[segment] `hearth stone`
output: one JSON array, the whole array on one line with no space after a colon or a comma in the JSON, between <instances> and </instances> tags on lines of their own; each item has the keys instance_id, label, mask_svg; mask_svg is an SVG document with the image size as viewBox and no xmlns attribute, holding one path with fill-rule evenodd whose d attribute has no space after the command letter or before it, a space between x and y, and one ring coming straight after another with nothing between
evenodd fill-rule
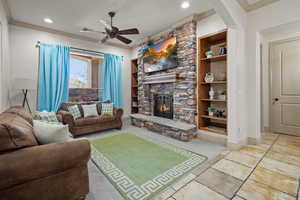
<instances>
[{"instance_id":1,"label":"hearth stone","mask_svg":"<svg viewBox=\"0 0 300 200\"><path fill-rule=\"evenodd\" d=\"M132 126L133 125L142 128L147 128L147 129L165 136L171 137L182 141L189 141L196 136L196 126L192 124L188 124L180 121L176 121L160 117L144 115L145 114L130 114Z\"/></svg>"}]
</instances>

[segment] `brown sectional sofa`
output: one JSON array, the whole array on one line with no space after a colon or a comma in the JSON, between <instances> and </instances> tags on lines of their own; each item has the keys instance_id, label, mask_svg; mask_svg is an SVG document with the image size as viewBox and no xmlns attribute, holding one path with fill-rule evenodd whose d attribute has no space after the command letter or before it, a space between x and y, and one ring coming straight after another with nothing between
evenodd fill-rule
<instances>
[{"instance_id":1,"label":"brown sectional sofa","mask_svg":"<svg viewBox=\"0 0 300 200\"><path fill-rule=\"evenodd\" d=\"M75 103L71 102L73 103L63 103L62 102L60 111L58 113L59 117L57 118L61 118L62 122L69 125L69 129L73 136L77 136L100 131L114 128L121 129L122 125L122 120L123 110L119 108L114 107L114 115L112 116L101 116L101 104L102 102L79 103ZM97 105L97 109L99 116L93 117L80 118L76 120L74 120L73 116L68 111L68 107L77 104L81 113L81 116L84 116L83 113L82 105L90 104L94 103L98 104ZM109 102L105 102L103 103L107 103Z\"/></svg>"},{"instance_id":2,"label":"brown sectional sofa","mask_svg":"<svg viewBox=\"0 0 300 200\"><path fill-rule=\"evenodd\" d=\"M89 192L89 185L87 163L90 158L90 143L86 140L75 140L44 145L39 145L33 134L32 117L23 107L15 106L0 114L0 200L72 200L79 199L84 196Z\"/></svg>"}]
</instances>

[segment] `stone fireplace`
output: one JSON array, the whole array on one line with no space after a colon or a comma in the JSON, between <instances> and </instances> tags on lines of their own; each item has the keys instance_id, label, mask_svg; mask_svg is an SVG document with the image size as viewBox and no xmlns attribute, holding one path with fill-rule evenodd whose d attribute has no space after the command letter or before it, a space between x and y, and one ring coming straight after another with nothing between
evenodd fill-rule
<instances>
[{"instance_id":1,"label":"stone fireplace","mask_svg":"<svg viewBox=\"0 0 300 200\"><path fill-rule=\"evenodd\" d=\"M156 132L185 141L189 140L193 137L196 130L196 116L197 112L196 97L196 65L197 51L196 46L197 42L196 31L196 22L192 21L181 25L155 39L154 40L155 43L175 36L177 41L177 67L175 68L157 72L149 73L145 73L143 66L143 60L141 56L138 59L138 98L139 114L133 115L131 116L132 124L141 127L145 127ZM141 52L147 47L147 43L140 45Z\"/></svg>"},{"instance_id":2,"label":"stone fireplace","mask_svg":"<svg viewBox=\"0 0 300 200\"><path fill-rule=\"evenodd\" d=\"M162 117L170 119L173 119L173 95L155 94L153 96L153 115L155 116Z\"/></svg>"}]
</instances>

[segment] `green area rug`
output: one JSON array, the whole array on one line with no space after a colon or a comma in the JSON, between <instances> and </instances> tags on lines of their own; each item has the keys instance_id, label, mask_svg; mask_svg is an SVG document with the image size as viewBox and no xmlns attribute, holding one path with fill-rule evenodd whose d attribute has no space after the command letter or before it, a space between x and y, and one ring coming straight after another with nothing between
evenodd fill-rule
<instances>
[{"instance_id":1,"label":"green area rug","mask_svg":"<svg viewBox=\"0 0 300 200\"><path fill-rule=\"evenodd\" d=\"M171 184L180 177L188 172L192 169L206 160L205 156L199 155L183 149L165 143L161 143L145 137L136 136L135 134L127 133L122 133L120 134L92 140L92 160L117 189L126 200L142 200L149 199Z\"/></svg>"}]
</instances>

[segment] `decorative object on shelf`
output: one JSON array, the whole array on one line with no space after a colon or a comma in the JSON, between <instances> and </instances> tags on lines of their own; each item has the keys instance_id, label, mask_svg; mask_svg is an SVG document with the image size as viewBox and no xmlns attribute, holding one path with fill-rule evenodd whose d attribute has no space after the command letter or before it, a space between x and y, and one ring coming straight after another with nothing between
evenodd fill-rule
<instances>
[{"instance_id":1,"label":"decorative object on shelf","mask_svg":"<svg viewBox=\"0 0 300 200\"><path fill-rule=\"evenodd\" d=\"M211 107L208 107L207 109L209 117L210 116L214 116L214 115L216 111L216 109Z\"/></svg>"},{"instance_id":2,"label":"decorative object on shelf","mask_svg":"<svg viewBox=\"0 0 300 200\"><path fill-rule=\"evenodd\" d=\"M210 99L214 99L215 93L214 89L212 88L214 87L211 87L209 93L209 97Z\"/></svg>"},{"instance_id":3,"label":"decorative object on shelf","mask_svg":"<svg viewBox=\"0 0 300 200\"><path fill-rule=\"evenodd\" d=\"M220 117L225 118L226 117L225 114L225 110L216 110L215 115L216 117Z\"/></svg>"},{"instance_id":4,"label":"decorative object on shelf","mask_svg":"<svg viewBox=\"0 0 300 200\"><path fill-rule=\"evenodd\" d=\"M209 58L213 58L211 57L215 56L215 54L212 50L208 50L210 51L205 52L206 57Z\"/></svg>"},{"instance_id":5,"label":"decorative object on shelf","mask_svg":"<svg viewBox=\"0 0 300 200\"><path fill-rule=\"evenodd\" d=\"M218 99L222 100L226 100L226 91L224 90L225 91L221 91L218 96Z\"/></svg>"},{"instance_id":6,"label":"decorative object on shelf","mask_svg":"<svg viewBox=\"0 0 300 200\"><path fill-rule=\"evenodd\" d=\"M227 77L226 72L219 72L218 75L218 81L226 81L226 75Z\"/></svg>"},{"instance_id":7,"label":"decorative object on shelf","mask_svg":"<svg viewBox=\"0 0 300 200\"><path fill-rule=\"evenodd\" d=\"M225 47L221 47L220 50L220 55L226 55L227 53L227 48Z\"/></svg>"},{"instance_id":8,"label":"decorative object on shelf","mask_svg":"<svg viewBox=\"0 0 300 200\"><path fill-rule=\"evenodd\" d=\"M212 83L214 80L214 74L212 72L208 72L207 74L206 72L205 78L206 79L204 79L206 83Z\"/></svg>"}]
</instances>

